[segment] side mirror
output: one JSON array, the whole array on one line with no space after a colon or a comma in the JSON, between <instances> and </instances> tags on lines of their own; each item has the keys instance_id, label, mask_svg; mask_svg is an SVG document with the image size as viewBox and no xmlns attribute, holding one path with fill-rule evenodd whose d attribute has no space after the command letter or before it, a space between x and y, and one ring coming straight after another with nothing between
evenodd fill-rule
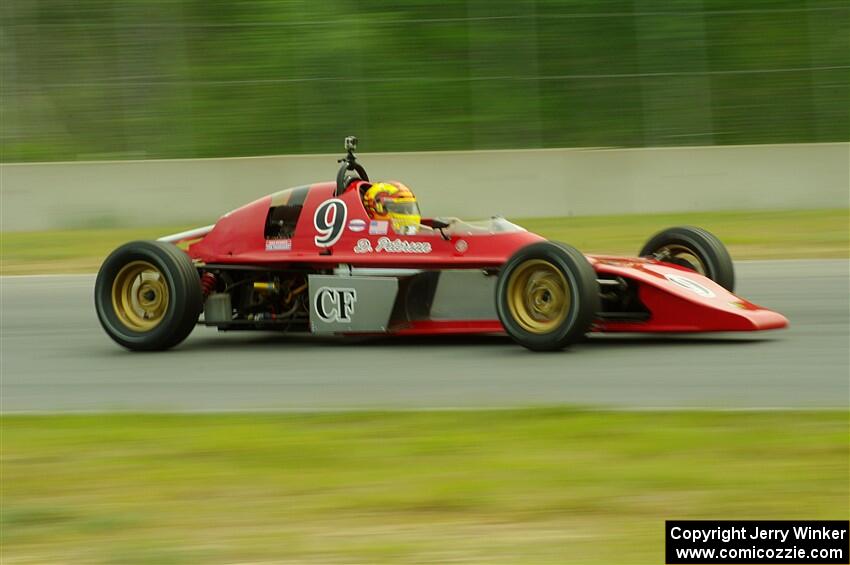
<instances>
[{"instance_id":1,"label":"side mirror","mask_svg":"<svg viewBox=\"0 0 850 565\"><path fill-rule=\"evenodd\" d=\"M435 229L443 229L448 228L450 224L441 220L437 219L429 219L427 225Z\"/></svg>"},{"instance_id":2,"label":"side mirror","mask_svg":"<svg viewBox=\"0 0 850 565\"><path fill-rule=\"evenodd\" d=\"M421 221L421 225L429 227L438 231L444 240L449 241L452 237L444 230L450 226L450 224L444 221L438 219L430 218Z\"/></svg>"}]
</instances>

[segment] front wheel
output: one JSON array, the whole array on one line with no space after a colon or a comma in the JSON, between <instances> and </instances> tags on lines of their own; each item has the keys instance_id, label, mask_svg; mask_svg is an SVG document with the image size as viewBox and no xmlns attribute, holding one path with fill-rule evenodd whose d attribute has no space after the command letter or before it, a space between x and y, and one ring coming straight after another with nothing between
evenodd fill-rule
<instances>
[{"instance_id":1,"label":"front wheel","mask_svg":"<svg viewBox=\"0 0 850 565\"><path fill-rule=\"evenodd\" d=\"M594 270L583 254L574 248L564 244L549 241L533 244L521 249L512 256L501 271L496 290L496 303L498 316L508 335L526 348L537 351L556 350L583 339L600 307L598 284Z\"/></svg>"},{"instance_id":2,"label":"front wheel","mask_svg":"<svg viewBox=\"0 0 850 565\"><path fill-rule=\"evenodd\" d=\"M735 279L733 262L727 249L717 237L702 228L690 226L667 228L653 236L641 249L640 256L648 256L664 262L673 263L691 269L708 278L730 291L734 293Z\"/></svg>"},{"instance_id":3,"label":"front wheel","mask_svg":"<svg viewBox=\"0 0 850 565\"><path fill-rule=\"evenodd\" d=\"M95 306L100 323L108 335L119 344L131 350L160 350L172 347L183 341L194 328L204 304L197 271L187 255L172 244L153 241L135 241L119 247L105 260L97 276L95 287Z\"/></svg>"}]
</instances>

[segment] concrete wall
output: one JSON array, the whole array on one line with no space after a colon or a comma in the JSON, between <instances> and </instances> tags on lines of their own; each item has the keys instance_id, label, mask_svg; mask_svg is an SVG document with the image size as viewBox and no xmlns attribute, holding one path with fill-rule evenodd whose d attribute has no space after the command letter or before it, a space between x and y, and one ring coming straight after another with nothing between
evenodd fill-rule
<instances>
[{"instance_id":1,"label":"concrete wall","mask_svg":"<svg viewBox=\"0 0 850 565\"><path fill-rule=\"evenodd\" d=\"M414 189L426 214L475 218L498 214L514 217L693 211L697 210L850 207L850 143L631 149L566 149L375 154L359 154L372 179L399 179ZM257 197L284 188L335 178L337 154L220 159L26 164L0 164L0 186L2 193L2 231L32 230L91 225L156 225L189 222L212 222L225 212Z\"/></svg>"}]
</instances>

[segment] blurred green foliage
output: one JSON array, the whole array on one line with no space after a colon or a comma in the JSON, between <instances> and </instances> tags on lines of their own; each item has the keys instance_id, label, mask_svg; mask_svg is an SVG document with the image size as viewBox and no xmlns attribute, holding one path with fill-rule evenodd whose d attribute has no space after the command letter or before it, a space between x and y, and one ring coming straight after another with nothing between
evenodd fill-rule
<instances>
[{"instance_id":1,"label":"blurred green foliage","mask_svg":"<svg viewBox=\"0 0 850 565\"><path fill-rule=\"evenodd\" d=\"M466 0L446 3L440 0L255 0L235 2L228 0L8 0L0 5L0 62L2 66L2 161L206 157L339 151L343 135L357 133L368 151L386 151L595 146L653 146L844 141L850 140L850 4L845 0L688 0Z\"/></svg>"}]
</instances>

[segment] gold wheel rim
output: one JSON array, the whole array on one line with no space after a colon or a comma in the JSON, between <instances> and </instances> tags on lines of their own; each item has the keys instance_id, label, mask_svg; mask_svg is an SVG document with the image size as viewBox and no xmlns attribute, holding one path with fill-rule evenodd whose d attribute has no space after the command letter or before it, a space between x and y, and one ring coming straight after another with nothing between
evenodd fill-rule
<instances>
[{"instance_id":1,"label":"gold wheel rim","mask_svg":"<svg viewBox=\"0 0 850 565\"><path fill-rule=\"evenodd\" d=\"M168 284L162 272L152 264L146 261L134 261L124 266L117 274L112 285L112 302L114 310L119 319L128 329L138 332L148 332L162 322L168 307L169 297Z\"/></svg>"},{"instance_id":2,"label":"gold wheel rim","mask_svg":"<svg viewBox=\"0 0 850 565\"><path fill-rule=\"evenodd\" d=\"M563 273L555 265L544 260L528 260L519 265L510 276L507 286L508 307L515 321L526 331L536 334L545 334L560 326L566 318L571 305L571 290Z\"/></svg>"},{"instance_id":3,"label":"gold wheel rim","mask_svg":"<svg viewBox=\"0 0 850 565\"><path fill-rule=\"evenodd\" d=\"M690 248L677 244L669 244L660 248L656 253L659 255L677 259L687 262L695 271L706 277L706 269L702 260Z\"/></svg>"}]
</instances>

